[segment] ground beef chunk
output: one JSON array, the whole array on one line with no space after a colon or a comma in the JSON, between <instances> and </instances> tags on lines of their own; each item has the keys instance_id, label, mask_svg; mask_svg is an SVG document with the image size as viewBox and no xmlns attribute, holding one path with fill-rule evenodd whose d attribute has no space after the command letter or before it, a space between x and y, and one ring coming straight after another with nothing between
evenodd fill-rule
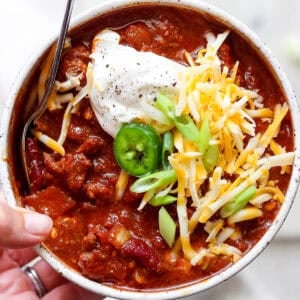
<instances>
[{"instance_id":1,"label":"ground beef chunk","mask_svg":"<svg viewBox=\"0 0 300 300\"><path fill-rule=\"evenodd\" d=\"M75 76L82 74L81 75L80 85L83 86L86 84L86 74L87 66L89 62L89 58L90 52L89 48L82 43L72 46L72 48L69 48L64 54L62 58L61 65L59 70L58 79L59 81L63 81L67 80L67 75Z\"/></svg>"},{"instance_id":2,"label":"ground beef chunk","mask_svg":"<svg viewBox=\"0 0 300 300\"><path fill-rule=\"evenodd\" d=\"M90 136L82 143L76 151L78 153L90 154L94 154L98 153L101 149L105 142L101 137L94 136Z\"/></svg>"},{"instance_id":3,"label":"ground beef chunk","mask_svg":"<svg viewBox=\"0 0 300 300\"><path fill-rule=\"evenodd\" d=\"M80 255L79 259L78 264L83 274L84 275L92 279L100 281L109 281L114 282L122 280L125 280L129 273L130 269L130 263L129 263L121 257L117 256L112 250L110 246L103 246L98 250L94 250L91 252L85 252Z\"/></svg>"},{"instance_id":4,"label":"ground beef chunk","mask_svg":"<svg viewBox=\"0 0 300 300\"><path fill-rule=\"evenodd\" d=\"M100 157L95 158L93 161L93 169L96 174L106 173L105 172L107 167L107 163L105 159L105 158L100 156Z\"/></svg>"},{"instance_id":5,"label":"ground beef chunk","mask_svg":"<svg viewBox=\"0 0 300 300\"><path fill-rule=\"evenodd\" d=\"M88 169L91 167L91 163L89 159L87 159L85 155L81 153L79 154L73 154L69 153L65 155L65 156L58 160L55 159L55 155L45 154L44 155L44 160L47 171L52 174L59 176L63 182L65 182L68 188L72 192L76 192L80 190L84 183L87 176Z\"/></svg>"},{"instance_id":6,"label":"ground beef chunk","mask_svg":"<svg viewBox=\"0 0 300 300\"><path fill-rule=\"evenodd\" d=\"M84 120L78 116L74 115L72 117L72 121L69 127L67 136L68 138L69 139L78 143L83 143L88 137L93 136L95 135L95 131L91 126L89 122Z\"/></svg>"},{"instance_id":7,"label":"ground beef chunk","mask_svg":"<svg viewBox=\"0 0 300 300\"><path fill-rule=\"evenodd\" d=\"M92 199L96 199L96 198L100 201L104 200L105 201L114 201L115 197L115 185L117 181L118 177L117 174L113 173L103 173L105 174L100 174L97 176L93 176L92 178L88 179L84 186L84 189L88 198Z\"/></svg>"},{"instance_id":8,"label":"ground beef chunk","mask_svg":"<svg viewBox=\"0 0 300 300\"><path fill-rule=\"evenodd\" d=\"M168 17L161 16L159 21L159 27L154 26L158 24L155 24L138 22L128 26L123 30L121 43L127 44L136 49L140 51L151 51L159 54L163 56L167 56L171 55L175 56L178 51L178 45L183 39L183 35Z\"/></svg>"},{"instance_id":9,"label":"ground beef chunk","mask_svg":"<svg viewBox=\"0 0 300 300\"><path fill-rule=\"evenodd\" d=\"M42 133L46 134L52 138L56 140L57 140L60 134L62 121L64 110L57 110L51 111L51 112L47 110L43 115L34 122L35 124L35 130L41 131ZM48 125L51 124L51 126Z\"/></svg>"},{"instance_id":10,"label":"ground beef chunk","mask_svg":"<svg viewBox=\"0 0 300 300\"><path fill-rule=\"evenodd\" d=\"M151 44L152 39L152 35L148 27L144 23L140 22L141 23L132 24L126 27L123 34L121 43L128 44L132 47L140 51L141 50Z\"/></svg>"},{"instance_id":11,"label":"ground beef chunk","mask_svg":"<svg viewBox=\"0 0 300 300\"><path fill-rule=\"evenodd\" d=\"M50 186L43 190L35 193L28 196L24 197L24 203L29 206L35 208L35 210L41 213L46 214L54 218L59 216L71 210L75 207L75 202L70 195L64 192L59 188L54 186Z\"/></svg>"},{"instance_id":12,"label":"ground beef chunk","mask_svg":"<svg viewBox=\"0 0 300 300\"><path fill-rule=\"evenodd\" d=\"M92 231L97 238L100 242L102 244L109 244L114 247L114 248L119 250L129 239L131 237L131 233L121 224L117 222L117 223L113 224L109 229L99 224L95 226L92 230Z\"/></svg>"},{"instance_id":13,"label":"ground beef chunk","mask_svg":"<svg viewBox=\"0 0 300 300\"><path fill-rule=\"evenodd\" d=\"M114 157L114 156L113 152L111 148L106 147L101 156L96 157L93 161L93 170L95 173L95 175L100 174L110 173L109 177L112 177L114 173L116 177L117 176L119 175L120 169Z\"/></svg>"}]
</instances>

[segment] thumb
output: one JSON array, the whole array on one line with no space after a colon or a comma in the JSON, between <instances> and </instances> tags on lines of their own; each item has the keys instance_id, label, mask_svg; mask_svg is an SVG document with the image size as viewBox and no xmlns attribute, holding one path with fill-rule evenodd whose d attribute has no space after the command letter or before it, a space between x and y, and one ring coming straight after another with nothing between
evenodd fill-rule
<instances>
[{"instance_id":1,"label":"thumb","mask_svg":"<svg viewBox=\"0 0 300 300\"><path fill-rule=\"evenodd\" d=\"M23 248L32 246L42 241L46 238L49 233L51 229L53 224L51 218L45 215L40 214L32 211L27 210L23 208L13 208L8 205L4 200L2 194L0 194L0 246L10 248Z\"/></svg>"}]
</instances>

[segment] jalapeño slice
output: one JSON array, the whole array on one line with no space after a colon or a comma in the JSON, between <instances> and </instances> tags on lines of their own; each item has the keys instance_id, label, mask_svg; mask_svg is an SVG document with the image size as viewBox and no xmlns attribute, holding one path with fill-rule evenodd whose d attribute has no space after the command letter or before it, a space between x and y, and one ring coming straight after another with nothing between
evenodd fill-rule
<instances>
[{"instance_id":1,"label":"jalape\u00f1o slice","mask_svg":"<svg viewBox=\"0 0 300 300\"><path fill-rule=\"evenodd\" d=\"M153 127L148 125L135 122L131 122L122 126L118 132L113 145L114 155L120 167L133 176L141 176L151 172L157 169L160 163L161 149L161 143L160 138Z\"/></svg>"}]
</instances>

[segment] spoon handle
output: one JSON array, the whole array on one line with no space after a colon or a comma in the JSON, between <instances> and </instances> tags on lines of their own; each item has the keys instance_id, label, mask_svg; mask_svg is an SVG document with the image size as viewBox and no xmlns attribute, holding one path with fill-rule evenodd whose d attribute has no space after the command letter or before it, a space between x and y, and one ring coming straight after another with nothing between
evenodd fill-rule
<instances>
[{"instance_id":1,"label":"spoon handle","mask_svg":"<svg viewBox=\"0 0 300 300\"><path fill-rule=\"evenodd\" d=\"M61 27L60 34L58 39L55 53L51 67L50 74L47 83L46 89L42 99L39 107L36 111L35 118L37 118L45 111L46 105L54 84L58 70L61 56L65 41L71 17L71 14L73 6L75 0L67 0L67 2L63 21Z\"/></svg>"},{"instance_id":2,"label":"spoon handle","mask_svg":"<svg viewBox=\"0 0 300 300\"><path fill-rule=\"evenodd\" d=\"M46 89L41 101L38 106L38 107L32 114L26 122L24 126L22 134L21 147L21 152L22 162L26 177L29 188L30 186L30 181L28 168L27 164L26 153L26 147L25 142L27 133L31 125L34 120L38 119L44 112L46 108L48 99L52 90L55 81L59 66L61 56L70 22L71 16L72 11L75 0L67 0L64 16L60 31L59 37L57 43L54 57L52 63L49 76L46 85Z\"/></svg>"}]
</instances>

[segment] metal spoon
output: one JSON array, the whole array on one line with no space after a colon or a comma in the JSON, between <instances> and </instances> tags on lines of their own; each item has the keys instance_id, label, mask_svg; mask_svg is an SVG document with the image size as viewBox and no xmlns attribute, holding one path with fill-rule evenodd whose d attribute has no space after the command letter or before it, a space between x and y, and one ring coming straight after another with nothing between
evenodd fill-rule
<instances>
[{"instance_id":1,"label":"metal spoon","mask_svg":"<svg viewBox=\"0 0 300 300\"><path fill-rule=\"evenodd\" d=\"M30 181L29 174L26 157L26 151L25 140L29 129L34 120L38 119L44 112L46 108L47 101L49 97L53 87L58 70L62 53L62 49L63 49L70 21L74 0L67 0L66 8L65 9L64 18L62 23L58 40L55 53L51 67L46 87L45 92L39 106L32 114L28 119L25 124L22 132L21 149L21 154L22 162L26 177L28 185L30 187Z\"/></svg>"}]
</instances>

